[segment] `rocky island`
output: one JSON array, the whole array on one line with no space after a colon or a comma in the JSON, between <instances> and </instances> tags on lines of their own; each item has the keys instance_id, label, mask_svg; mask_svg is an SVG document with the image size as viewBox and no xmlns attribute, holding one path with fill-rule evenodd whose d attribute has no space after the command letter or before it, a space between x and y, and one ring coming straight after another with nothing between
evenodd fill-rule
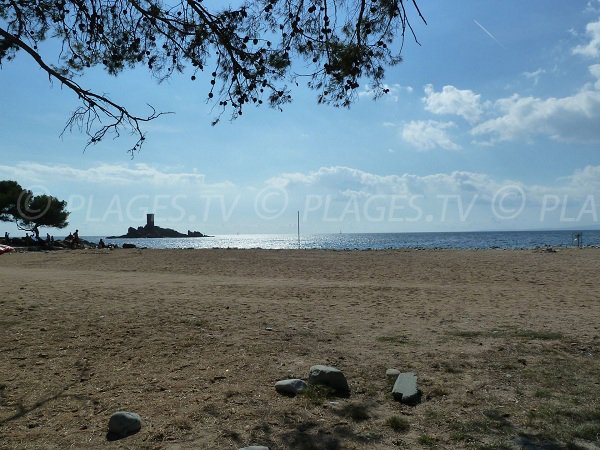
<instances>
[{"instance_id":1,"label":"rocky island","mask_svg":"<svg viewBox=\"0 0 600 450\"><path fill-rule=\"evenodd\" d=\"M131 227L128 228L127 234L120 236L108 236L107 239L136 238L177 238L210 237L200 232L187 230L187 234L181 233L173 229L159 227L154 224L154 214L147 214L147 222L145 226L141 226L137 228Z\"/></svg>"}]
</instances>

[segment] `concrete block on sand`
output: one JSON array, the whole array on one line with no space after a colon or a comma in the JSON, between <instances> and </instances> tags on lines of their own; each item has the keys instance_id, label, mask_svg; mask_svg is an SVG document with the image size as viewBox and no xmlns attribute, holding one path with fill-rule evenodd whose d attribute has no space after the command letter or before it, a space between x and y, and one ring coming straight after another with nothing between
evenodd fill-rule
<instances>
[{"instance_id":1,"label":"concrete block on sand","mask_svg":"<svg viewBox=\"0 0 600 450\"><path fill-rule=\"evenodd\" d=\"M417 376L413 372L399 373L393 387L392 392L394 399L408 405L415 405L421 402L421 392L417 386Z\"/></svg>"}]
</instances>

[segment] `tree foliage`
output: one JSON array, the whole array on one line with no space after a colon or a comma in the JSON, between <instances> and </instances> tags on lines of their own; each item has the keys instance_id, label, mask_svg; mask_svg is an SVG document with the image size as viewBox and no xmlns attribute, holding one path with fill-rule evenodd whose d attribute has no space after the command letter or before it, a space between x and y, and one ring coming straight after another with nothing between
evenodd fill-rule
<instances>
[{"instance_id":1,"label":"tree foliage","mask_svg":"<svg viewBox=\"0 0 600 450\"><path fill-rule=\"evenodd\" d=\"M127 128L137 136L137 141L131 152L138 150L145 138L140 125L161 115L153 108L148 115L138 116L106 96L86 89L74 80L92 66L101 66L114 75L138 65L146 66L160 81L188 68L194 81L199 70L212 74L206 96L220 107L219 117L227 110L233 119L242 114L248 104L266 104L279 108L291 99L289 84L297 84L305 78L309 87L317 91L318 102L342 106L350 106L360 82L367 82L377 95L385 93L384 77L386 68L400 62L405 35L408 31L414 36L407 8L423 19L415 0L240 0L236 6L218 7L199 0L0 0L0 64L11 60L19 50L29 54L48 75L76 93L82 103L71 117L66 128L79 127L89 136L88 145L99 142L109 133L117 133ZM62 43L59 55L41 55L39 44L48 38Z\"/></svg>"},{"instance_id":2,"label":"tree foliage","mask_svg":"<svg viewBox=\"0 0 600 450\"><path fill-rule=\"evenodd\" d=\"M45 194L35 196L31 191L24 189L15 181L0 181L0 220L5 222L14 221L20 229L27 231L36 231L40 227L65 228L68 224L67 220L70 213L66 210L67 203L56 198Z\"/></svg>"},{"instance_id":3,"label":"tree foliage","mask_svg":"<svg viewBox=\"0 0 600 450\"><path fill-rule=\"evenodd\" d=\"M21 186L16 181L0 181L0 221L12 221L17 214L18 209L17 206L23 190Z\"/></svg>"}]
</instances>

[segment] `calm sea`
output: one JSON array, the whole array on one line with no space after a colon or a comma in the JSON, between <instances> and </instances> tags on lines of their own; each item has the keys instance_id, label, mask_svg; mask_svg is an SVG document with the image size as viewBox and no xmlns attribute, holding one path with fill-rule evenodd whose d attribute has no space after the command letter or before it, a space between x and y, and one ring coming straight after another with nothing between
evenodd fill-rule
<instances>
[{"instance_id":1,"label":"calm sea","mask_svg":"<svg viewBox=\"0 0 600 450\"><path fill-rule=\"evenodd\" d=\"M105 240L106 243L114 243L120 246L124 243L132 243L138 247L157 248L193 248L197 249L214 248L313 249L345 250L350 249L366 250L371 249L433 249L437 248L450 249L518 249L522 248L527 249L550 246L555 247L566 247L575 245L574 239L575 231L513 231L509 232L454 232L432 233L363 233L301 235L299 244L297 235L281 234L224 235L201 238L122 239ZM582 232L582 242L584 247L600 247L600 230ZM98 242L100 237L83 237L92 242Z\"/></svg>"}]
</instances>

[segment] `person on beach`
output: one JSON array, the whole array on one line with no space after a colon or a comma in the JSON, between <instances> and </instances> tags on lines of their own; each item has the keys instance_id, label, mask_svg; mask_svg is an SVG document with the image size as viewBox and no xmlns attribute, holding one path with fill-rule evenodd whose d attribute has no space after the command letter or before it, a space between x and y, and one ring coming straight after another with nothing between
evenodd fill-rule
<instances>
[{"instance_id":1,"label":"person on beach","mask_svg":"<svg viewBox=\"0 0 600 450\"><path fill-rule=\"evenodd\" d=\"M100 239L99 244L98 242L98 247L99 249L103 249L107 247L106 246L103 240L104 239Z\"/></svg>"},{"instance_id":2,"label":"person on beach","mask_svg":"<svg viewBox=\"0 0 600 450\"><path fill-rule=\"evenodd\" d=\"M77 247L79 244L79 233L78 229L72 234L70 234L71 238L71 248L77 248Z\"/></svg>"},{"instance_id":3,"label":"person on beach","mask_svg":"<svg viewBox=\"0 0 600 450\"><path fill-rule=\"evenodd\" d=\"M4 240L7 245L10 243L9 233L7 232L5 232Z\"/></svg>"}]
</instances>

